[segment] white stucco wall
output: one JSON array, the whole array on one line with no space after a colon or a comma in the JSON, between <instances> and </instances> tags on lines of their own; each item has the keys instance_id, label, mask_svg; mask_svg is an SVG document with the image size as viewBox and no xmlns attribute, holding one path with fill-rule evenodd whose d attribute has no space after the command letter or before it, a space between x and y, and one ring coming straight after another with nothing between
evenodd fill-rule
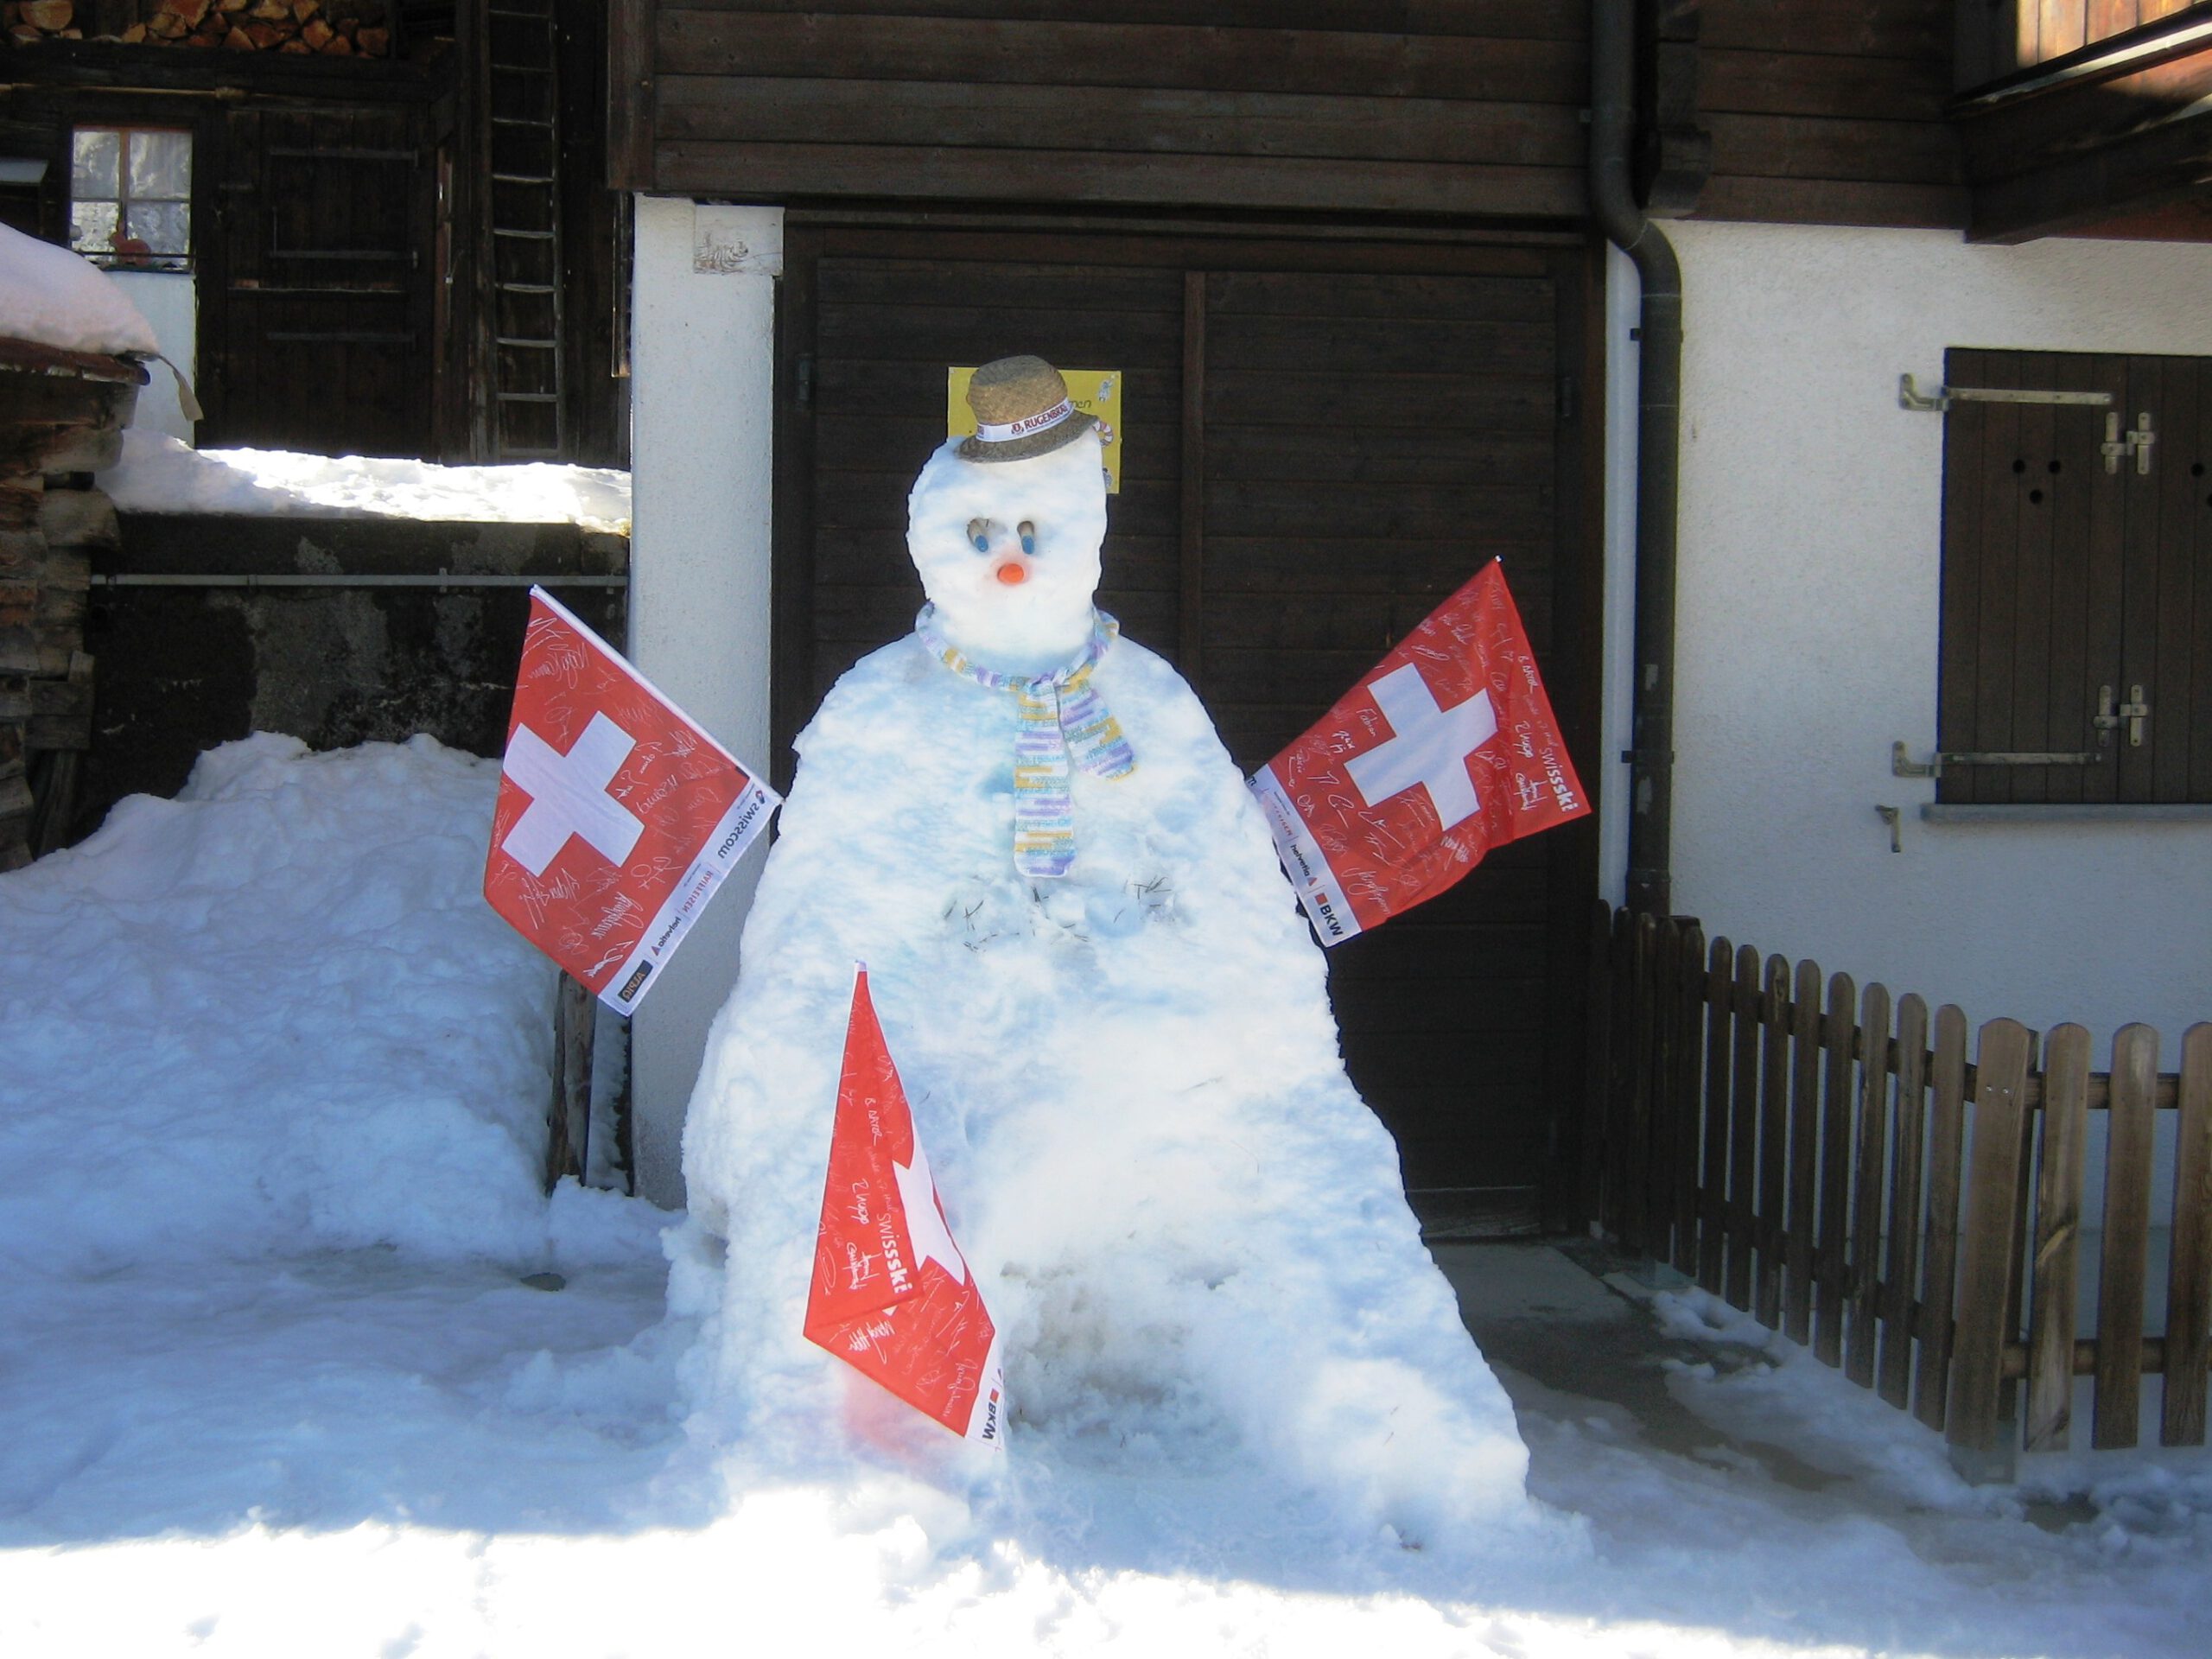
<instances>
[{"instance_id":1,"label":"white stucco wall","mask_svg":"<svg viewBox=\"0 0 2212 1659\"><path fill-rule=\"evenodd\" d=\"M632 303L632 578L629 651L641 670L733 752L753 766L768 766L773 302L783 238L781 210L709 207L640 197L636 203ZM702 916L633 1021L633 1149L639 1192L665 1206L682 1204L681 1129L709 1026L734 981L741 922L766 849L764 837Z\"/></svg>"},{"instance_id":2,"label":"white stucco wall","mask_svg":"<svg viewBox=\"0 0 2212 1659\"><path fill-rule=\"evenodd\" d=\"M1738 940L1961 1005L1974 1022L2008 1014L2038 1028L2074 1019L2094 1032L2101 1065L2118 1024L2141 1019L2162 1030L2167 1071L2185 1025L2212 1015L2212 823L1932 824L1918 816L1934 785L1891 775L1891 743L1902 739L1923 757L1936 741L1942 418L1898 407L1899 372L1938 384L1946 346L2212 354L2212 246L2055 240L2012 249L1968 246L1953 233L1676 223L1686 297L1675 833L1675 907ZM1893 855L1877 803L1903 807L1903 851ZM1614 559L1616 607L1626 562Z\"/></svg>"},{"instance_id":3,"label":"white stucco wall","mask_svg":"<svg viewBox=\"0 0 2212 1659\"><path fill-rule=\"evenodd\" d=\"M196 278L190 273L114 270L108 273L153 327L162 354L188 377L196 375ZM131 424L193 442L194 427L182 413L170 369L153 364L149 385L139 394Z\"/></svg>"}]
</instances>

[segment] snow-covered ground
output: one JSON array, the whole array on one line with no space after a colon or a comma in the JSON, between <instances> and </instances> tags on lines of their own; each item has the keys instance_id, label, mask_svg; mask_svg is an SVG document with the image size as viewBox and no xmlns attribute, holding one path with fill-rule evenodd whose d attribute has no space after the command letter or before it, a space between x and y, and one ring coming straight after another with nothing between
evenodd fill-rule
<instances>
[{"instance_id":1,"label":"snow-covered ground","mask_svg":"<svg viewBox=\"0 0 2212 1659\"><path fill-rule=\"evenodd\" d=\"M630 527L630 474L620 470L543 463L450 467L416 460L321 455L251 449L195 450L175 438L139 426L125 431L123 461L99 476L100 486L124 511L220 514L291 514L384 517L448 522L574 523L586 529L627 534Z\"/></svg>"},{"instance_id":2,"label":"snow-covered ground","mask_svg":"<svg viewBox=\"0 0 2212 1659\"><path fill-rule=\"evenodd\" d=\"M1020 1423L1007 1446L1011 1502L971 1513L899 1484L725 1485L714 1450L687 1432L686 1327L666 1319L660 1211L569 1185L544 1202L531 1179L549 974L476 899L495 769L423 741L322 755L265 736L215 752L178 802L127 801L86 844L0 880L0 1636L10 1659L178 1654L301 1656L1084 1653L1522 1656L1891 1653L2200 1656L2211 1649L2212 1464L2200 1452L2032 1462L2023 1490L1968 1488L1950 1473L1936 1439L1806 1357L1694 1294L1631 1306L1546 1248L1446 1249L1471 1322L1516 1404L1535 1496L1586 1535L1587 1549L1453 1567L1416 1553L1346 1560L1292 1516L1235 1511L1205 1480L1095 1479L1088 1512L1025 1507Z\"/></svg>"}]
</instances>

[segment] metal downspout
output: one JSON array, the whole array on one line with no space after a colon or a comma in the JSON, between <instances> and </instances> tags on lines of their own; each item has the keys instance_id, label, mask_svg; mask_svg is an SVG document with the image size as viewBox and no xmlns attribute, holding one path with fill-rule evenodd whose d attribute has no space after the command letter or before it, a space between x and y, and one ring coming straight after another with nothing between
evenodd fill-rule
<instances>
[{"instance_id":1,"label":"metal downspout","mask_svg":"<svg viewBox=\"0 0 2212 1659\"><path fill-rule=\"evenodd\" d=\"M1626 895L1630 911L1664 915L1671 911L1671 822L1681 311L1681 273L1671 244L1637 206L1629 178L1632 136L1635 0L1592 0L1590 194L1593 213L1609 238L1635 261L1641 281L1632 702Z\"/></svg>"}]
</instances>

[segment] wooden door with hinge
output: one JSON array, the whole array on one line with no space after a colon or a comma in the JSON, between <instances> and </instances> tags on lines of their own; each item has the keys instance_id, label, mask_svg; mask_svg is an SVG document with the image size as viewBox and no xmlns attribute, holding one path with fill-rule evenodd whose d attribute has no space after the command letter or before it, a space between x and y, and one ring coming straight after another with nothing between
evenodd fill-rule
<instances>
[{"instance_id":1,"label":"wooden door with hinge","mask_svg":"<svg viewBox=\"0 0 2212 1659\"><path fill-rule=\"evenodd\" d=\"M1205 701L1235 760L1249 774L1306 728L1428 611L1493 556L1502 557L1586 781L1596 778L1599 583L1595 442L1582 391L1599 383L1589 319L1596 268L1583 245L1312 245L1191 238L1010 236L811 227L789 227L779 313L774 730L779 761L830 683L861 654L908 631L923 595L905 551L905 500L917 470L943 436L947 369L1018 352L1122 375L1122 488L1110 501L1101 601L1133 637L1174 661ZM1471 1233L1530 1230L1567 1174L1561 1103L1579 1097L1582 944L1596 879L1594 819L1501 850L1452 893L1330 953L1331 988L1352 1079L1397 1139L1408 1185L1431 1224Z\"/></svg>"}]
</instances>

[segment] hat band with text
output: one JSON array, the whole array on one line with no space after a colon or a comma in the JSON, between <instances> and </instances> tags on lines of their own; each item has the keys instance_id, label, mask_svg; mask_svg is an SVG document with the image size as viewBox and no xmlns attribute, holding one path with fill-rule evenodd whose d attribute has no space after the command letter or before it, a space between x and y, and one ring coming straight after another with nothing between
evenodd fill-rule
<instances>
[{"instance_id":1,"label":"hat band with text","mask_svg":"<svg viewBox=\"0 0 2212 1659\"><path fill-rule=\"evenodd\" d=\"M1075 413L1071 401L1064 398L1056 404L1039 413L1009 423L978 423L975 436L982 442L1002 442L1029 435L1058 425Z\"/></svg>"}]
</instances>

